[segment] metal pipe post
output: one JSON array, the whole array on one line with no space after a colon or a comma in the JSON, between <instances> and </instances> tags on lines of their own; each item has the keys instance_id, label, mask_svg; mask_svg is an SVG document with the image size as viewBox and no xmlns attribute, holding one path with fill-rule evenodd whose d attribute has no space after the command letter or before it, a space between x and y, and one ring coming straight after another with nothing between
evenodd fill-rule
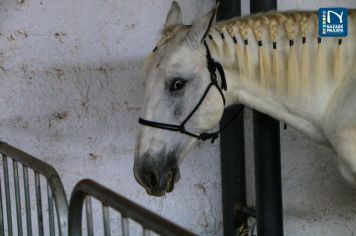
<instances>
[{"instance_id":1,"label":"metal pipe post","mask_svg":"<svg viewBox=\"0 0 356 236\"><path fill-rule=\"evenodd\" d=\"M283 235L283 218L282 197L281 174L280 141L280 131L279 122L268 116L268 115L255 111L253 113L253 120L255 167L256 200L257 218L257 231L259 236L278 236ZM251 13L255 13L263 11L276 10L277 6L277 0L266 0L262 1L256 0L250 0L250 5Z\"/></svg>"},{"instance_id":2,"label":"metal pipe post","mask_svg":"<svg viewBox=\"0 0 356 236\"><path fill-rule=\"evenodd\" d=\"M238 228L246 226L247 222L247 216L246 214L236 210L236 206L242 208L246 206L246 192L245 169L244 131L243 112L241 114L229 125L230 127L222 132L220 141L221 151L221 161L222 195L223 213L224 235L235 235ZM217 16L218 21L241 15L241 0L220 0L220 4ZM232 116L241 109L241 106L236 105L225 109L220 125L222 126L231 119Z\"/></svg>"}]
</instances>

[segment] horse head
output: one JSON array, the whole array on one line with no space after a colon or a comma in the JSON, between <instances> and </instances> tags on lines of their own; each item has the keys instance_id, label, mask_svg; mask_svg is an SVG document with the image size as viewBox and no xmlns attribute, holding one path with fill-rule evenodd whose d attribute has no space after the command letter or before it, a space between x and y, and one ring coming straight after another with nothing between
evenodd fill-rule
<instances>
[{"instance_id":1,"label":"horse head","mask_svg":"<svg viewBox=\"0 0 356 236\"><path fill-rule=\"evenodd\" d=\"M167 16L160 40L153 52L146 60L142 72L145 87L144 104L136 142L134 168L134 175L136 179L146 190L149 195L162 196L173 190L174 184L179 178L179 165L186 154L198 139L216 139L216 133L205 133L218 123L223 113L225 99L222 91L224 87L222 79L224 73L220 65L211 58L209 50L203 42L215 16L217 8L216 6L204 16L195 20L191 26L182 25L182 15L181 10L177 2L173 2ZM217 72L221 73L218 78Z\"/></svg>"}]
</instances>

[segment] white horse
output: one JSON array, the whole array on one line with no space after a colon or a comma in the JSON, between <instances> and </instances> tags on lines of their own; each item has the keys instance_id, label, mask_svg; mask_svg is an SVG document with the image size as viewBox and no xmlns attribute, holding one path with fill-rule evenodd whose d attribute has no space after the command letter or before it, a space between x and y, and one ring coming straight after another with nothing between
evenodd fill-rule
<instances>
[{"instance_id":1,"label":"white horse","mask_svg":"<svg viewBox=\"0 0 356 236\"><path fill-rule=\"evenodd\" d=\"M212 24L216 12L217 6L204 16L194 21L191 26L182 25L182 14L178 4L174 1L167 16L161 38L154 51L146 60L143 70L145 81L145 99L136 144L134 170L135 179L146 189L148 194L160 196L173 190L174 182L178 181L179 171L178 166L184 156L198 139L216 139L216 133L205 134L217 125L223 113L224 105L243 104L271 116L296 128L318 142L335 150L337 154L342 175L356 187L356 10L348 10L348 36L344 38L318 38L318 16L316 12L273 12L232 19Z\"/></svg>"}]
</instances>

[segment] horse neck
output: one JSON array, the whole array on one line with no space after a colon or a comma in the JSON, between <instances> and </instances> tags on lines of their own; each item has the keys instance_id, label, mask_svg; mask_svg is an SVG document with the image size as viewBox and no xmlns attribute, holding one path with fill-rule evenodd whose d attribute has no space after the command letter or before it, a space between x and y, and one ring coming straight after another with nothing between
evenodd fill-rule
<instances>
[{"instance_id":1,"label":"horse neck","mask_svg":"<svg viewBox=\"0 0 356 236\"><path fill-rule=\"evenodd\" d=\"M206 40L214 58L222 64L226 73L228 85L227 99L229 104L240 103L254 108L301 129L307 133L312 132L311 136L315 136L315 133L321 133L320 121L332 95L342 81L346 73L352 69L355 64L352 60L348 61L344 58L355 58L355 47L348 43L341 42L336 38L318 38L317 19L317 13L307 12L297 13L272 13L254 16L242 19L234 19L216 24L210 32L210 36ZM350 32L350 36L344 41L351 42L355 39L355 32ZM356 24L353 10L352 14L353 18L349 22L351 30Z\"/></svg>"}]
</instances>

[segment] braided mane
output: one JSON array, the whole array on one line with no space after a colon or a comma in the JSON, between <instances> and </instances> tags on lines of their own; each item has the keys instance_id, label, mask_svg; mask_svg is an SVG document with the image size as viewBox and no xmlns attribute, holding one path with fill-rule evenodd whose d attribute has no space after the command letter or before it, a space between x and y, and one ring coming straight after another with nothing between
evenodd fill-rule
<instances>
[{"instance_id":1,"label":"braided mane","mask_svg":"<svg viewBox=\"0 0 356 236\"><path fill-rule=\"evenodd\" d=\"M319 38L318 33L318 12L302 11L300 12L270 12L252 15L240 18L236 17L229 20L216 23L210 31L210 36L206 39L216 56L225 61L225 65L235 66L239 73L244 75L247 80L260 83L262 87L272 87L274 91L286 94L290 97L294 97L300 95L300 91L305 93L312 89L313 82L316 87L324 85L323 79L325 76L325 68L328 67L325 56L325 47L332 50L334 57L332 69L333 73L334 83L338 85L345 76L345 63L344 50L345 46L343 42L348 41L349 45L355 37L353 34L345 38ZM258 57L258 67L254 68L251 59L252 58L251 51L252 47L257 47ZM349 10L349 29L355 26L356 10ZM315 55L315 67L311 68L311 62L310 55ZM350 29L349 33L354 33ZM315 49L314 53L310 51ZM233 49L234 53L230 53ZM282 65L286 61L285 66Z\"/></svg>"},{"instance_id":2,"label":"braided mane","mask_svg":"<svg viewBox=\"0 0 356 236\"><path fill-rule=\"evenodd\" d=\"M235 17L228 20L215 23L211 28L205 40L208 44L214 58L223 61L223 66L233 68L249 82L259 83L263 88L271 88L275 91L290 98L308 93L314 88L319 88L325 85L324 79L331 70L333 81L327 83L339 84L348 72L345 67L345 43L348 47L355 41L356 31L350 30L352 27L356 27L356 10L349 10L348 15L349 20L349 34L354 34L344 38L319 38L318 33L318 13L310 11L270 12L251 15L243 17ZM161 37L155 49L165 45L171 40L185 33L191 26L179 25L174 25L162 29ZM326 60L325 48L332 51L333 59L332 65ZM151 65L153 53L146 59L143 71ZM258 54L258 67L254 65L252 59L254 49ZM355 51L356 47L352 46L348 49ZM352 58L356 58L356 52L353 52ZM311 63L315 65L311 68Z\"/></svg>"}]
</instances>

